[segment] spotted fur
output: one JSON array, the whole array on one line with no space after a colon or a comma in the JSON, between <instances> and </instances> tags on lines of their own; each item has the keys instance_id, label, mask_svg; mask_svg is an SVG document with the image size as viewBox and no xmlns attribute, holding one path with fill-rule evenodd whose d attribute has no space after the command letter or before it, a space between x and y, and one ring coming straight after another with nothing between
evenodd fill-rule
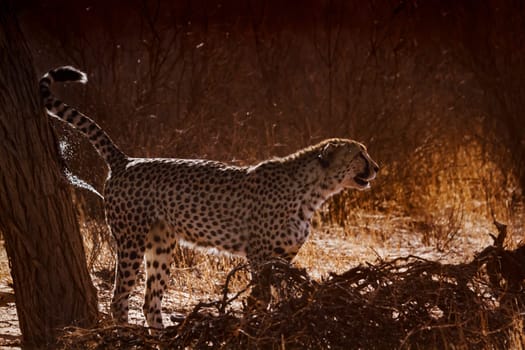
<instances>
[{"instance_id":1,"label":"spotted fur","mask_svg":"<svg viewBox=\"0 0 525 350\"><path fill-rule=\"evenodd\" d=\"M240 167L209 160L189 159L135 158L126 156L94 121L56 98L50 91L51 83L68 81L85 82L85 74L71 67L60 67L45 74L40 81L40 93L48 113L65 121L83 133L91 142L110 167L104 190L106 220L117 243L116 277L111 310L115 321L125 323L128 318L128 299L143 260L146 265L146 286L143 309L148 325L153 328L162 328L161 301L167 286L174 247L177 241L199 246L215 248L246 257L254 267L274 257L292 260L309 235L311 216L328 198L346 188L365 189L370 187L370 181L375 178L378 168L362 144L348 139L329 139L285 157L267 160L253 166Z\"/></svg>"}]
</instances>

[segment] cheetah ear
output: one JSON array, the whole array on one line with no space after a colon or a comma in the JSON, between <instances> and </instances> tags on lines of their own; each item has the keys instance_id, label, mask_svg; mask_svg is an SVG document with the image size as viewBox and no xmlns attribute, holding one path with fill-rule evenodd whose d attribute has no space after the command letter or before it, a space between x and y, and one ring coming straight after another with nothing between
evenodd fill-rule
<instances>
[{"instance_id":1,"label":"cheetah ear","mask_svg":"<svg viewBox=\"0 0 525 350\"><path fill-rule=\"evenodd\" d=\"M336 149L335 145L331 143L327 143L321 150L317 157L318 160L322 168L328 168L333 158L334 153Z\"/></svg>"}]
</instances>

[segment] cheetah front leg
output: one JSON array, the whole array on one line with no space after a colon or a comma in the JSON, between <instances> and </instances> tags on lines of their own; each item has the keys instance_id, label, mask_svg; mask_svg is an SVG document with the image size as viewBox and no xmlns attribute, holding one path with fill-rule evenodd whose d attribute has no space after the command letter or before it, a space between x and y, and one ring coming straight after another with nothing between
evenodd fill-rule
<instances>
[{"instance_id":1,"label":"cheetah front leg","mask_svg":"<svg viewBox=\"0 0 525 350\"><path fill-rule=\"evenodd\" d=\"M164 221L157 221L151 228L148 234L145 254L146 268L146 287L144 299L143 310L148 326L152 329L152 333L159 329L163 329L162 310L161 306L163 295L167 288L169 277L171 264L173 260L172 249L172 244L168 228Z\"/></svg>"},{"instance_id":2,"label":"cheetah front leg","mask_svg":"<svg viewBox=\"0 0 525 350\"><path fill-rule=\"evenodd\" d=\"M261 245L253 244L248 252L247 257L251 268L252 286L252 290L250 295L248 298L248 306L257 308L258 309L266 309L270 303L272 298L272 275L272 266L279 261L289 264L295 255L284 252L284 250L275 249L267 242Z\"/></svg>"}]
</instances>

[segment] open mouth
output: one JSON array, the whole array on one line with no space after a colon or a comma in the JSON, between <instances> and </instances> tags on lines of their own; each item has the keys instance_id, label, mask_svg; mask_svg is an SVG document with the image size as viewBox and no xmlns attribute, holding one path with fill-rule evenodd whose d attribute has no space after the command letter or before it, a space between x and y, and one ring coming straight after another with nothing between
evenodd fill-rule
<instances>
[{"instance_id":1,"label":"open mouth","mask_svg":"<svg viewBox=\"0 0 525 350\"><path fill-rule=\"evenodd\" d=\"M355 183L362 187L366 187L370 185L369 181L366 180L359 176L355 176L354 179Z\"/></svg>"}]
</instances>

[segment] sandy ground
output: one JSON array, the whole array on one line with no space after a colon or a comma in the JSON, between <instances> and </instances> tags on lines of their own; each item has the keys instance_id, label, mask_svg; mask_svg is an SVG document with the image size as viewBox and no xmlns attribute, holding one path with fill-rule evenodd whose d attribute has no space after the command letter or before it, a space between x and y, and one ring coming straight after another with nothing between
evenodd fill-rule
<instances>
[{"instance_id":1,"label":"sandy ground","mask_svg":"<svg viewBox=\"0 0 525 350\"><path fill-rule=\"evenodd\" d=\"M0 250L0 349L15 349L19 348L20 340L20 334L21 336L16 309L15 300L11 277L9 273L9 265L3 242L2 240Z\"/></svg>"},{"instance_id":2,"label":"sandy ground","mask_svg":"<svg viewBox=\"0 0 525 350\"><path fill-rule=\"evenodd\" d=\"M389 259L401 256L414 255L429 259L451 262L469 261L475 253L491 243L489 233L495 231L488 225L466 225L442 248L443 242L433 241L432 236L423 231L430 229L409 218L390 218L388 225L388 236L384 235L384 218L371 216L362 219L364 224L347 227L344 233L339 229L324 228L315 231L300 252L295 262L298 266L305 267L313 278L319 279L331 272L342 272L361 263L372 262L382 259ZM209 290L218 290L228 271L228 262L223 270L215 270L212 277L203 274L198 265L192 268L185 280L177 279L182 273L177 274L177 269L173 268L171 285L163 303L164 309L165 324L170 325L169 315L173 313L186 313L199 301L207 301L211 296ZM3 247L0 251L0 349L15 349L20 347L20 334L6 253ZM96 264L100 268L93 273L93 280L99 291L100 312L108 313L112 286L111 275L112 265ZM143 287L139 287L132 293L130 307L130 322L141 325L146 324L141 311ZM192 287L192 281L212 278L208 292L204 287ZM144 277L140 276L139 286L144 285ZM216 257L211 259L231 259L227 257ZM515 236L516 240L523 238Z\"/></svg>"}]
</instances>

